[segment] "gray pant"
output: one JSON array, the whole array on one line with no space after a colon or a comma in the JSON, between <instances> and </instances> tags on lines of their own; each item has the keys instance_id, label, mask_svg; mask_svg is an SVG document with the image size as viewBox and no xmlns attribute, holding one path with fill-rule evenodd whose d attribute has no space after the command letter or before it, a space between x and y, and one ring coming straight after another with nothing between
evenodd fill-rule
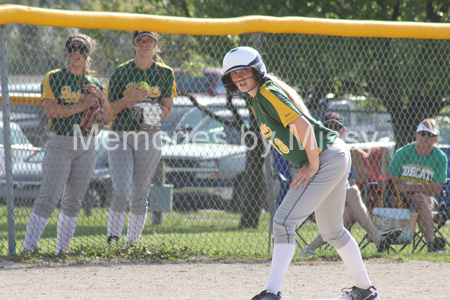
<instances>
[{"instance_id":1,"label":"gray pant","mask_svg":"<svg viewBox=\"0 0 450 300\"><path fill-rule=\"evenodd\" d=\"M33 212L37 215L45 218L49 218L61 198L61 195L65 192L61 202L61 212L68 217L77 217L85 195L95 168L97 157L95 149L95 144L93 136L88 144L88 137L76 137L77 145L77 150L75 150L74 137L57 135L51 132L44 158L42 171L43 177L39 194L33 206ZM80 139L84 139L84 144L88 146L85 151Z\"/></svg>"},{"instance_id":2,"label":"gray pant","mask_svg":"<svg viewBox=\"0 0 450 300\"><path fill-rule=\"evenodd\" d=\"M320 233L325 241L329 243L337 249L342 247L350 240L350 234L343 225L343 213L345 204L346 184L348 174L351 163L351 158L349 148L341 139L337 138L335 142L326 150L319 155L320 165L319 170L316 175L312 178L304 190L303 184L297 189L291 188L283 200L274 217L273 235L274 243L286 243L295 244L296 234L296 230L306 219L311 213L315 212L315 218Z\"/></svg>"},{"instance_id":3,"label":"gray pant","mask_svg":"<svg viewBox=\"0 0 450 300\"><path fill-rule=\"evenodd\" d=\"M133 132L111 132L109 136L108 143L109 148L117 147L117 149L109 151L109 162L113 187L113 194L110 209L117 212L125 212L129 205L131 199L131 212L137 215L142 215L146 214L148 207L148 197L151 181L161 157L161 144L159 135L154 140L153 136L142 132L137 135ZM117 135L120 137L116 142L111 139ZM137 143L134 142L137 137Z\"/></svg>"}]
</instances>

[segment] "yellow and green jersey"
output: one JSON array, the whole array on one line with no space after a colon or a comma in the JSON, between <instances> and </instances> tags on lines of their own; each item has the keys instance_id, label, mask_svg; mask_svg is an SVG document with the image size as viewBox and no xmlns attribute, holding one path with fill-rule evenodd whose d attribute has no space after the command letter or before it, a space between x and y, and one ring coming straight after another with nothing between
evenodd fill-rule
<instances>
[{"instance_id":1,"label":"yellow and green jersey","mask_svg":"<svg viewBox=\"0 0 450 300\"><path fill-rule=\"evenodd\" d=\"M101 83L96 79L87 75L77 76L69 72L66 68L50 71L46 76L43 85L43 89L42 98L56 99L59 105L72 105L80 103L82 99L82 95L87 93L82 89L86 85L91 84L96 86L103 90ZM67 134L72 135L74 131L73 126L76 125L80 125L83 112L78 113L64 118L54 118L49 120L50 124L50 131L57 133L59 135L65 135ZM83 134L87 134L87 132L82 131Z\"/></svg>"},{"instance_id":2,"label":"yellow and green jersey","mask_svg":"<svg viewBox=\"0 0 450 300\"><path fill-rule=\"evenodd\" d=\"M160 103L163 98L176 97L176 85L173 70L166 65L155 61L148 69L143 70L136 66L133 58L116 68L110 79L107 89L108 97L110 101L117 101L128 95L135 86L143 81L148 83L150 87L150 97L149 102L156 102ZM126 108L115 116L110 129L118 131L125 131L140 130L140 125L130 117L130 109Z\"/></svg>"},{"instance_id":3,"label":"yellow and green jersey","mask_svg":"<svg viewBox=\"0 0 450 300\"><path fill-rule=\"evenodd\" d=\"M302 113L288 97L286 93L277 85L270 80L266 80L260 87L255 97L251 99L250 105L256 117L259 127L267 141L285 158L291 162L297 167L301 167L308 163L307 153L297 138L298 134L288 127L288 124L300 116L303 116L311 125L315 135L319 149L319 153L323 151L328 145L332 144L338 135L337 132L331 130L323 126L323 124Z\"/></svg>"}]
</instances>

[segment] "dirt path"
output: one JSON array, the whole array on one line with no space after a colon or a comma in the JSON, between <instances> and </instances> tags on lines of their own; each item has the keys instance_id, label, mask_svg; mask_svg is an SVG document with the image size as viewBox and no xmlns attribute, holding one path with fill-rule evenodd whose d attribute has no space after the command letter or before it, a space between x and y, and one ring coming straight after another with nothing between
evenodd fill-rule
<instances>
[{"instance_id":1,"label":"dirt path","mask_svg":"<svg viewBox=\"0 0 450 300\"><path fill-rule=\"evenodd\" d=\"M84 265L64 266L53 265L40 267L8 262L0 260L0 299L147 299L180 300L219 299L224 300L249 299L263 288L269 272L269 263L176 262L175 263L165 262L161 264L130 264L104 263ZM378 289L383 299L438 300L450 299L449 277L450 263L439 263L424 261L395 262L386 260L371 260L365 262L372 282ZM350 287L352 282L342 262L293 262L290 267L282 288L283 300L295 300L339 296L341 287Z\"/></svg>"}]
</instances>

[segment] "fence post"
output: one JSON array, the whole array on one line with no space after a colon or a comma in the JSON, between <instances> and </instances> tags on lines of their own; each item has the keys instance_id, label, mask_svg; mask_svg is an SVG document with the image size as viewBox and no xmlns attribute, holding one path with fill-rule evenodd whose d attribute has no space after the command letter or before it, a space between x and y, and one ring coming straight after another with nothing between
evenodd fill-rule
<instances>
[{"instance_id":1,"label":"fence post","mask_svg":"<svg viewBox=\"0 0 450 300\"><path fill-rule=\"evenodd\" d=\"M274 194L273 169L272 171L273 163L272 156L270 150L268 156L264 158L265 178L267 190L267 195L269 202L269 208L270 218L268 238L268 254L272 253L271 252L273 222L273 218L275 211ZM253 33L254 47L260 54L262 57L262 50L261 33L257 32ZM268 144L266 144L266 147L272 147Z\"/></svg>"},{"instance_id":2,"label":"fence post","mask_svg":"<svg viewBox=\"0 0 450 300\"><path fill-rule=\"evenodd\" d=\"M4 137L5 167L7 199L7 211L8 233L8 251L11 255L16 253L15 221L14 207L13 186L12 168L11 147L10 116L9 94L8 87L7 51L6 38L6 30L5 25L0 25L0 72L1 76L2 98L3 125Z\"/></svg>"},{"instance_id":3,"label":"fence post","mask_svg":"<svg viewBox=\"0 0 450 300\"><path fill-rule=\"evenodd\" d=\"M164 186L165 182L165 163L164 161L160 161L157 166L156 169L153 179L154 185L163 186ZM152 214L152 225L159 225L162 223L163 217L163 213L159 211L153 211Z\"/></svg>"}]
</instances>

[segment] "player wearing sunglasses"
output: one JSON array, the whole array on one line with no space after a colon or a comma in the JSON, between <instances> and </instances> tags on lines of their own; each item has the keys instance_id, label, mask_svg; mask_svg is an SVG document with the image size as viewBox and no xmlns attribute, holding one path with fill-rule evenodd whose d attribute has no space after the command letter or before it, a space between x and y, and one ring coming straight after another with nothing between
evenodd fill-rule
<instances>
[{"instance_id":1,"label":"player wearing sunglasses","mask_svg":"<svg viewBox=\"0 0 450 300\"><path fill-rule=\"evenodd\" d=\"M47 73L43 85L43 91L42 95L44 112L50 118L50 135L44 156L41 188L38 196L35 201L28 223L23 247L23 251L34 251L38 249L36 245L42 234L50 217L62 196L60 212L57 227L56 254L68 252L70 241L74 233L81 206L95 168L97 157L95 149L95 144L87 131L81 131L81 137L75 131L81 127L83 113L95 105L101 105L105 111L104 124L108 124L112 119L112 111L107 97L100 82L91 76L91 61L89 55L93 53L96 44L91 38L82 34L75 34L68 37L64 46L65 67Z\"/></svg>"},{"instance_id":2,"label":"player wearing sunglasses","mask_svg":"<svg viewBox=\"0 0 450 300\"><path fill-rule=\"evenodd\" d=\"M448 159L445 153L436 147L439 137L439 130L434 120L430 119L426 119L419 124L415 134L416 142L407 145L397 150L389 166L388 171L391 175L392 179L397 183L400 194L407 208L413 205L418 212L418 221L419 227L427 242L429 252L445 251L445 246L440 239L435 239L432 212L436 205L436 201L433 197L440 191L447 178L447 167Z\"/></svg>"}]
</instances>

